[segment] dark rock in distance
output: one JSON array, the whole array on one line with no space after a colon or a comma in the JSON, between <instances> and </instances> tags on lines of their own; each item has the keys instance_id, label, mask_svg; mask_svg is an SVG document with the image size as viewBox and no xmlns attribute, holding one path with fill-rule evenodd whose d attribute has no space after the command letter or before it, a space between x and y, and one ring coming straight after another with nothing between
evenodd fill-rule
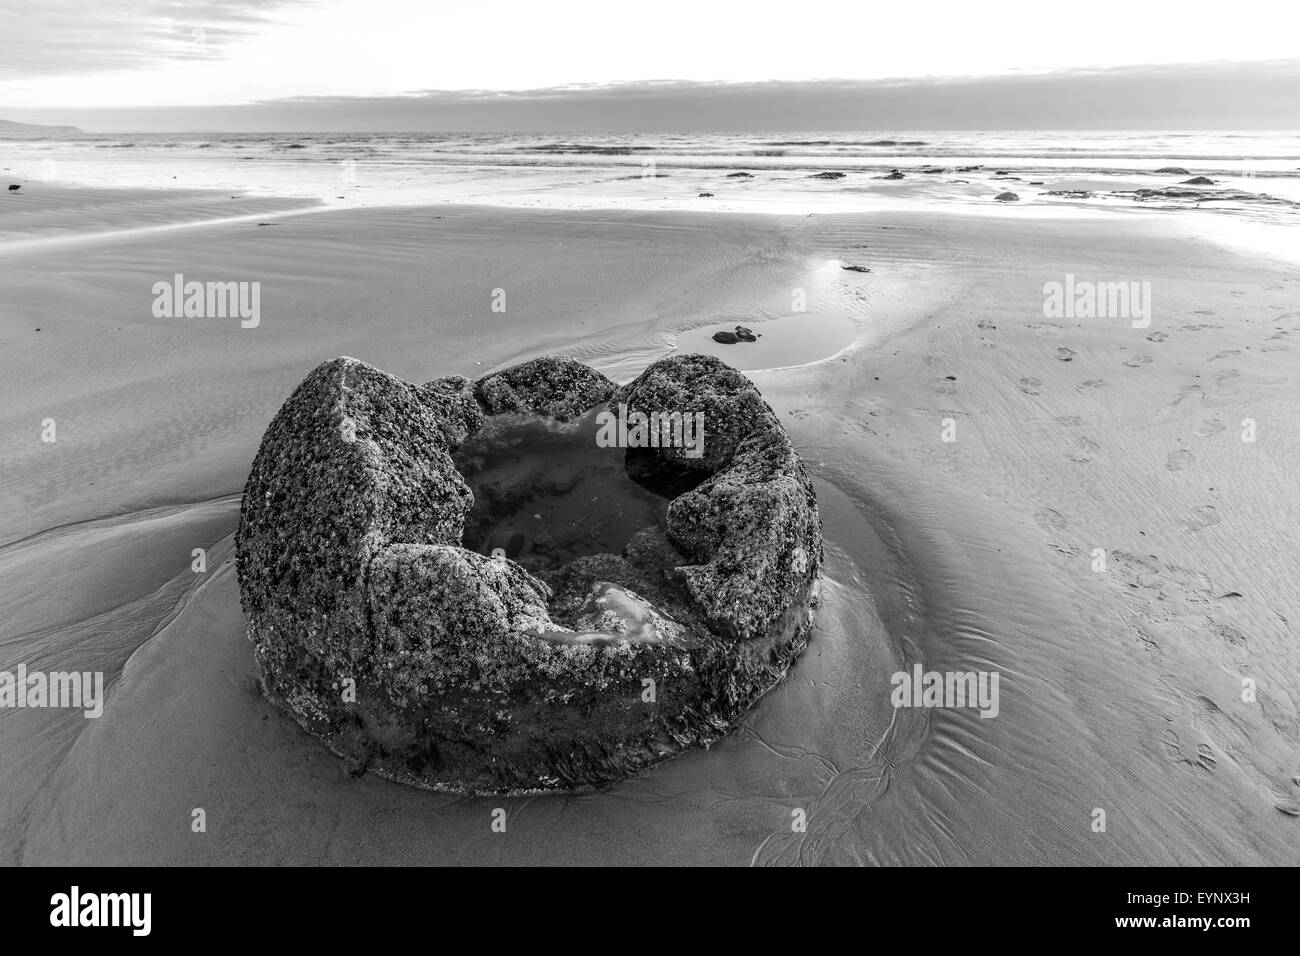
<instances>
[{"instance_id":1,"label":"dark rock in distance","mask_svg":"<svg viewBox=\"0 0 1300 956\"><path fill-rule=\"evenodd\" d=\"M698 194L698 198L713 198L714 194L710 192L702 192Z\"/></svg>"},{"instance_id":2,"label":"dark rock in distance","mask_svg":"<svg viewBox=\"0 0 1300 956\"><path fill-rule=\"evenodd\" d=\"M1221 187L1209 189L1176 185L1158 188L1142 188L1132 191L1115 191L1111 195L1141 202L1164 199L1199 204L1203 202L1237 202L1267 205L1277 205L1300 209L1300 204L1294 201L1264 193L1254 193L1242 190Z\"/></svg>"},{"instance_id":3,"label":"dark rock in distance","mask_svg":"<svg viewBox=\"0 0 1300 956\"><path fill-rule=\"evenodd\" d=\"M842 270L860 273L869 273L871 270L867 267L854 264L842 264Z\"/></svg>"},{"instance_id":4,"label":"dark rock in distance","mask_svg":"<svg viewBox=\"0 0 1300 956\"><path fill-rule=\"evenodd\" d=\"M901 180L905 178L904 174L898 169L894 169L888 174L876 177L877 179L890 180Z\"/></svg>"},{"instance_id":5,"label":"dark rock in distance","mask_svg":"<svg viewBox=\"0 0 1300 956\"><path fill-rule=\"evenodd\" d=\"M1215 181L1207 177L1201 176L1197 176L1180 182L1181 185L1215 185Z\"/></svg>"},{"instance_id":6,"label":"dark rock in distance","mask_svg":"<svg viewBox=\"0 0 1300 956\"><path fill-rule=\"evenodd\" d=\"M827 171L810 175L808 178L828 180L833 180L845 178L846 173L838 171Z\"/></svg>"},{"instance_id":7,"label":"dark rock in distance","mask_svg":"<svg viewBox=\"0 0 1300 956\"><path fill-rule=\"evenodd\" d=\"M727 174L727 178L753 178L751 173L743 171L739 171Z\"/></svg>"},{"instance_id":8,"label":"dark rock in distance","mask_svg":"<svg viewBox=\"0 0 1300 956\"><path fill-rule=\"evenodd\" d=\"M1019 201L1020 197L1013 192L1003 192L994 197L996 202L1012 202Z\"/></svg>"},{"instance_id":9,"label":"dark rock in distance","mask_svg":"<svg viewBox=\"0 0 1300 956\"><path fill-rule=\"evenodd\" d=\"M1185 168L1174 166L1167 167L1162 167L1153 171L1157 174L1186 175L1190 175L1189 171Z\"/></svg>"},{"instance_id":10,"label":"dark rock in distance","mask_svg":"<svg viewBox=\"0 0 1300 956\"><path fill-rule=\"evenodd\" d=\"M738 325L732 330L720 330L712 335L713 340L722 344L735 344L739 342L755 342L760 335L745 326Z\"/></svg>"},{"instance_id":11,"label":"dark rock in distance","mask_svg":"<svg viewBox=\"0 0 1300 956\"><path fill-rule=\"evenodd\" d=\"M11 184L7 187L9 192L15 192L21 190L21 185L17 184Z\"/></svg>"},{"instance_id":12,"label":"dark rock in distance","mask_svg":"<svg viewBox=\"0 0 1300 956\"><path fill-rule=\"evenodd\" d=\"M545 357L473 381L455 376L415 386L348 357L325 362L297 387L268 427L246 483L236 538L236 565L242 605L267 697L353 765L417 786L465 793L596 786L620 779L688 747L705 745L728 732L755 701L779 681L808 638L813 590L822 555L821 528L811 481L774 413L747 379L714 357L691 355L659 361L623 388L572 359ZM461 547L464 522L474 498L453 457L463 443L490 439L502 422L535 421L543 428L574 429L605 402L643 412L701 412L706 424L702 454L694 459L681 447L628 449L627 469L639 482L686 478L672 495L664 525L636 532L622 554L582 556L545 580L504 555L496 559ZM663 689L653 704L642 699L647 676Z\"/></svg>"}]
</instances>

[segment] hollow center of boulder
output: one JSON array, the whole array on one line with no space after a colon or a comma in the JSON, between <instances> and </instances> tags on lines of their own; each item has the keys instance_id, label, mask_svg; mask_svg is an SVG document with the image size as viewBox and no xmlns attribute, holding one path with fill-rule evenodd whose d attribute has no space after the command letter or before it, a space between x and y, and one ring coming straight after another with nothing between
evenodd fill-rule
<instances>
[{"instance_id":1,"label":"hollow center of boulder","mask_svg":"<svg viewBox=\"0 0 1300 956\"><path fill-rule=\"evenodd\" d=\"M546 419L516 415L493 417L455 453L454 462L474 494L474 506L466 517L462 546L490 556L498 547L508 557L539 573L557 569L582 556L619 553L638 530L665 524L667 500L632 481L625 466L625 449L598 445L597 408L578 421L561 425Z\"/></svg>"}]
</instances>

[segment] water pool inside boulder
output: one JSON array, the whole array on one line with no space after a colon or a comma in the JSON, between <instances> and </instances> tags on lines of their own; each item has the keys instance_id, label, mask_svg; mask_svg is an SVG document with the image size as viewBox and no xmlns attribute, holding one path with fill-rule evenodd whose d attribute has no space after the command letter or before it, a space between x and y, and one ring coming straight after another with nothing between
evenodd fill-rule
<instances>
[{"instance_id":1,"label":"water pool inside boulder","mask_svg":"<svg viewBox=\"0 0 1300 956\"><path fill-rule=\"evenodd\" d=\"M499 547L507 557L536 572L554 571L582 556L619 553L638 530L664 525L668 501L634 482L625 468L625 449L597 445L597 408L578 420L567 425L532 416L510 415L493 417L454 454L454 463L474 494L474 506L466 517L462 546L489 556Z\"/></svg>"}]
</instances>

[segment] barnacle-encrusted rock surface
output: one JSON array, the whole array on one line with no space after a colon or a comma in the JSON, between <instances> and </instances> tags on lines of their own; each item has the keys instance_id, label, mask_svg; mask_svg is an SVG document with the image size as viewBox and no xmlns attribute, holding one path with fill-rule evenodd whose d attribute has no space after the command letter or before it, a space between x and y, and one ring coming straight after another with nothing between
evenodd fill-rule
<instances>
[{"instance_id":1,"label":"barnacle-encrusted rock surface","mask_svg":"<svg viewBox=\"0 0 1300 956\"><path fill-rule=\"evenodd\" d=\"M357 768L425 787L480 792L601 784L624 777L666 756L725 734L756 699L777 683L807 639L813 590L822 555L820 523L810 480L775 416L749 381L715 358L685 355L656 363L623 388L571 359L545 357L472 382L455 376L415 386L348 357L321 364L298 386L268 428L246 484L236 544L241 599L268 697ZM630 450L627 473L670 498L665 524L639 530L619 554L588 554L546 571L462 548L462 530L474 499L452 456L473 435L491 436L492 422L528 417L571 423L605 402L644 412L704 413L704 454L694 459L678 447Z\"/></svg>"},{"instance_id":2,"label":"barnacle-encrusted rock surface","mask_svg":"<svg viewBox=\"0 0 1300 956\"><path fill-rule=\"evenodd\" d=\"M614 384L598 372L572 360L564 361L548 356L520 364L504 371L486 376L475 384L473 392L490 415L513 411L532 412L562 421L571 420L596 405L607 400L615 388Z\"/></svg>"},{"instance_id":3,"label":"barnacle-encrusted rock surface","mask_svg":"<svg viewBox=\"0 0 1300 956\"><path fill-rule=\"evenodd\" d=\"M679 448L655 449L653 456L634 455L632 460L651 464L632 466L634 475L665 466L704 478L700 485L675 497L668 509L667 532L670 541L693 562L676 570L692 598L705 611L711 628L744 641L761 637L778 624L822 559L820 521L811 483L780 422L749 380L714 357L687 354L658 362L616 394L615 400L647 414L654 409L694 408L703 412L706 431L703 456L692 460Z\"/></svg>"}]
</instances>

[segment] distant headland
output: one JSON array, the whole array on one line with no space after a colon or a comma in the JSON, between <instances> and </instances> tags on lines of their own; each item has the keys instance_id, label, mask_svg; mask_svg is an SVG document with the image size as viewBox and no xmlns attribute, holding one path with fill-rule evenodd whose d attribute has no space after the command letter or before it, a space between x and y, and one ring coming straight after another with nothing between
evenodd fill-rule
<instances>
[{"instance_id":1,"label":"distant headland","mask_svg":"<svg viewBox=\"0 0 1300 956\"><path fill-rule=\"evenodd\" d=\"M25 135L40 135L78 133L83 131L74 126L52 126L22 123L0 119L0 135L10 134Z\"/></svg>"}]
</instances>

